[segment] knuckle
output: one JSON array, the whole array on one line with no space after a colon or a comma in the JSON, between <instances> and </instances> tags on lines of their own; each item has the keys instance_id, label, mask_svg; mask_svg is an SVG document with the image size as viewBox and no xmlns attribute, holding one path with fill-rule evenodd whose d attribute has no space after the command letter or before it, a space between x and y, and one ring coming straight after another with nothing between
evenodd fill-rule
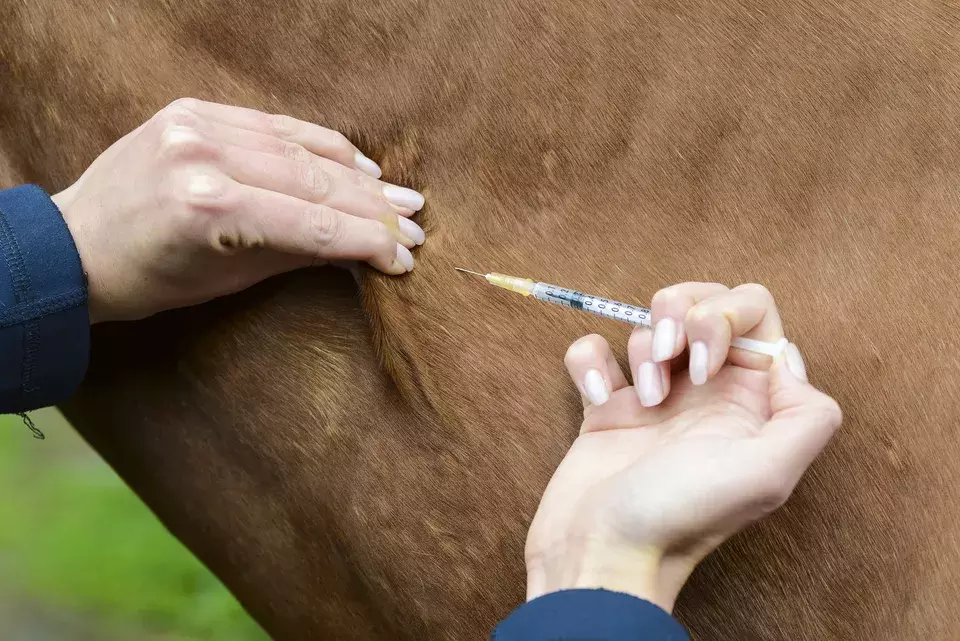
<instances>
[{"instance_id":1,"label":"knuckle","mask_svg":"<svg viewBox=\"0 0 960 641\"><path fill-rule=\"evenodd\" d=\"M170 200L180 205L184 210L191 212L200 209L217 209L229 207L231 195L228 181L222 177L204 172L189 172L183 176L181 180L170 182L168 196Z\"/></svg>"},{"instance_id":2,"label":"knuckle","mask_svg":"<svg viewBox=\"0 0 960 641\"><path fill-rule=\"evenodd\" d=\"M743 292L752 297L762 300L767 303L774 303L774 298L771 292L764 285L756 283L748 283L739 286L734 290L738 292Z\"/></svg>"},{"instance_id":3,"label":"knuckle","mask_svg":"<svg viewBox=\"0 0 960 641\"><path fill-rule=\"evenodd\" d=\"M700 324L708 320L712 315L710 307L701 303L698 303L689 308L684 319L685 323Z\"/></svg>"},{"instance_id":4,"label":"knuckle","mask_svg":"<svg viewBox=\"0 0 960 641\"><path fill-rule=\"evenodd\" d=\"M670 285L672 286L665 287L656 292L651 300L652 304L662 305L679 297L678 285Z\"/></svg>"},{"instance_id":5,"label":"knuckle","mask_svg":"<svg viewBox=\"0 0 960 641\"><path fill-rule=\"evenodd\" d=\"M686 329L689 344L698 341L705 341L709 343L718 343L732 340L733 328L728 318L721 313L705 305L697 305L690 309L686 315L683 322Z\"/></svg>"},{"instance_id":6,"label":"knuckle","mask_svg":"<svg viewBox=\"0 0 960 641\"><path fill-rule=\"evenodd\" d=\"M385 223L379 221L375 221L373 230L371 234L372 246L375 255L381 255L395 258L396 254L396 241L395 237Z\"/></svg>"},{"instance_id":7,"label":"knuckle","mask_svg":"<svg viewBox=\"0 0 960 641\"><path fill-rule=\"evenodd\" d=\"M338 149L345 151L350 151L354 149L353 145L345 135L337 131L331 130L330 137L330 145Z\"/></svg>"},{"instance_id":8,"label":"knuckle","mask_svg":"<svg viewBox=\"0 0 960 641\"><path fill-rule=\"evenodd\" d=\"M283 157L292 161L303 163L307 163L311 161L311 154L300 144L283 141L278 141L280 153Z\"/></svg>"},{"instance_id":9,"label":"knuckle","mask_svg":"<svg viewBox=\"0 0 960 641\"><path fill-rule=\"evenodd\" d=\"M196 126L200 121L200 117L185 104L184 99L180 99L169 104L156 114L155 119L163 126Z\"/></svg>"},{"instance_id":10,"label":"knuckle","mask_svg":"<svg viewBox=\"0 0 960 641\"><path fill-rule=\"evenodd\" d=\"M568 367L593 357L599 353L600 349L604 343L604 339L600 336L596 334L589 334L578 339L569 346L564 357L564 362Z\"/></svg>"},{"instance_id":11,"label":"knuckle","mask_svg":"<svg viewBox=\"0 0 960 641\"><path fill-rule=\"evenodd\" d=\"M332 193L333 187L333 182L328 174L321 169L311 163L297 163L297 178L303 191L311 202L322 203L329 199Z\"/></svg>"},{"instance_id":12,"label":"knuckle","mask_svg":"<svg viewBox=\"0 0 960 641\"><path fill-rule=\"evenodd\" d=\"M201 101L197 99L188 97L183 97L175 100L171 102L168 106L176 106L188 110L193 111L197 109Z\"/></svg>"},{"instance_id":13,"label":"knuckle","mask_svg":"<svg viewBox=\"0 0 960 641\"><path fill-rule=\"evenodd\" d=\"M217 156L217 146L200 132L191 126L167 123L159 135L159 155L164 158L176 161L186 159L206 158L211 159Z\"/></svg>"},{"instance_id":14,"label":"knuckle","mask_svg":"<svg viewBox=\"0 0 960 641\"><path fill-rule=\"evenodd\" d=\"M208 235L208 239L211 246L218 254L232 255L244 250L261 249L266 246L266 240L263 235L243 228L235 224L220 225L211 226ZM240 286L234 289L241 289Z\"/></svg>"},{"instance_id":15,"label":"knuckle","mask_svg":"<svg viewBox=\"0 0 960 641\"><path fill-rule=\"evenodd\" d=\"M294 135L298 129L298 124L295 118L282 114L270 114L267 117L269 127L273 134L282 139Z\"/></svg>"},{"instance_id":16,"label":"knuckle","mask_svg":"<svg viewBox=\"0 0 960 641\"><path fill-rule=\"evenodd\" d=\"M716 291L711 295L716 295L716 294L730 291L730 288L725 285L721 283L713 282L708 282L700 284L706 289L714 290Z\"/></svg>"},{"instance_id":17,"label":"knuckle","mask_svg":"<svg viewBox=\"0 0 960 641\"><path fill-rule=\"evenodd\" d=\"M339 182L344 182L349 180L351 173L357 173L341 164L328 160L322 161L323 170Z\"/></svg>"},{"instance_id":18,"label":"knuckle","mask_svg":"<svg viewBox=\"0 0 960 641\"><path fill-rule=\"evenodd\" d=\"M652 303L658 306L675 305L678 301L682 303L691 304L699 298L707 299L718 294L729 291L729 288L722 284L716 283L685 282L666 287L657 292L652 299ZM704 296L705 292L710 292L709 296Z\"/></svg>"},{"instance_id":19,"label":"knuckle","mask_svg":"<svg viewBox=\"0 0 960 641\"><path fill-rule=\"evenodd\" d=\"M351 187L361 190L372 192L376 200L385 206L390 205L389 201L378 183L377 179L374 179L361 171L344 167L343 176L344 182Z\"/></svg>"},{"instance_id":20,"label":"knuckle","mask_svg":"<svg viewBox=\"0 0 960 641\"><path fill-rule=\"evenodd\" d=\"M309 209L307 215L310 238L316 246L319 253L342 242L344 227L342 219L334 210L324 207L318 207Z\"/></svg>"},{"instance_id":21,"label":"knuckle","mask_svg":"<svg viewBox=\"0 0 960 641\"><path fill-rule=\"evenodd\" d=\"M651 299L651 311L656 310L660 312L671 306L673 302L679 298L676 286L671 286L658 290Z\"/></svg>"}]
</instances>

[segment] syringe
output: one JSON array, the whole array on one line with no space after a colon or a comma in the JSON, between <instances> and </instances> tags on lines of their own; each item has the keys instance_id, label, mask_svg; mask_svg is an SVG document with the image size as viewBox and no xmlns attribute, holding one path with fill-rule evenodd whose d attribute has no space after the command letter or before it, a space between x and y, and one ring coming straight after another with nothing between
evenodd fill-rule
<instances>
[{"instance_id":1,"label":"syringe","mask_svg":"<svg viewBox=\"0 0 960 641\"><path fill-rule=\"evenodd\" d=\"M639 326L651 327L651 310L644 307L636 306L558 286L523 278L496 273L484 274L456 267L457 271L482 277L495 286L526 296L532 296L541 301L591 313L607 318ZM731 346L741 349L777 358L788 344L786 337L775 343L740 337L732 339Z\"/></svg>"}]
</instances>

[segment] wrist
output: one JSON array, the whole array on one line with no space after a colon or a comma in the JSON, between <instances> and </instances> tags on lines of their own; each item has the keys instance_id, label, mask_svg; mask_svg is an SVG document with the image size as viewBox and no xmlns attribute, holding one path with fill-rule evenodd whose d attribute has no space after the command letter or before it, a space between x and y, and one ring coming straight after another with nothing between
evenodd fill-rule
<instances>
[{"instance_id":1,"label":"wrist","mask_svg":"<svg viewBox=\"0 0 960 641\"><path fill-rule=\"evenodd\" d=\"M610 545L596 540L587 540L574 543L564 543L542 553L528 554L527 569L527 597L528 601L552 592L574 589L602 589L627 594L653 603L668 612L672 611L679 589L661 580L663 555L660 550L652 547L642 548Z\"/></svg>"},{"instance_id":2,"label":"wrist","mask_svg":"<svg viewBox=\"0 0 960 641\"><path fill-rule=\"evenodd\" d=\"M74 185L50 197L60 211L69 230L80 257L81 267L87 280L88 296L88 307L91 325L103 320L100 307L97 298L97 283L91 278L90 267L93 262L93 257L89 255L88 242L89 230L85 228L83 222L74 215L75 185Z\"/></svg>"}]
</instances>

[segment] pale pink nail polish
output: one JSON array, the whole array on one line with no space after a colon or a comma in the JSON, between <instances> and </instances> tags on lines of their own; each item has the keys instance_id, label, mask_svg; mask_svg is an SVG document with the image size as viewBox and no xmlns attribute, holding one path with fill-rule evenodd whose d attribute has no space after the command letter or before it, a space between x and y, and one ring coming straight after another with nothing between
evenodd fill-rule
<instances>
[{"instance_id":1,"label":"pale pink nail polish","mask_svg":"<svg viewBox=\"0 0 960 641\"><path fill-rule=\"evenodd\" d=\"M409 209L415 211L419 211L424 205L425 201L423 195L411 189L406 188L393 185L386 185L383 189L384 195L390 203L398 207Z\"/></svg>"},{"instance_id":2,"label":"pale pink nail polish","mask_svg":"<svg viewBox=\"0 0 960 641\"><path fill-rule=\"evenodd\" d=\"M701 385L707 382L708 376L708 350L706 344L702 341L696 341L690 347L689 373L691 381L695 385Z\"/></svg>"},{"instance_id":3,"label":"pale pink nail polish","mask_svg":"<svg viewBox=\"0 0 960 641\"><path fill-rule=\"evenodd\" d=\"M654 362L662 362L670 359L673 355L677 340L677 324L675 320L671 318L663 318L656 324L653 337L652 354Z\"/></svg>"},{"instance_id":4,"label":"pale pink nail polish","mask_svg":"<svg viewBox=\"0 0 960 641\"><path fill-rule=\"evenodd\" d=\"M609 400L609 393L607 385L600 371L591 368L585 375L583 383L584 393L590 401L592 405L597 406L602 405Z\"/></svg>"},{"instance_id":5,"label":"pale pink nail polish","mask_svg":"<svg viewBox=\"0 0 960 641\"><path fill-rule=\"evenodd\" d=\"M425 234L423 230L418 224L413 221L403 217L399 217L398 222L399 229L401 233L412 241L417 245L422 245L425 240Z\"/></svg>"},{"instance_id":6,"label":"pale pink nail polish","mask_svg":"<svg viewBox=\"0 0 960 641\"><path fill-rule=\"evenodd\" d=\"M382 174L382 170L375 162L358 151L355 155L355 165L357 169L375 178L379 179Z\"/></svg>"},{"instance_id":7,"label":"pale pink nail polish","mask_svg":"<svg viewBox=\"0 0 960 641\"><path fill-rule=\"evenodd\" d=\"M414 260L410 251L402 245L398 243L397 246L397 254L396 259L406 270L408 272L412 271L414 267Z\"/></svg>"},{"instance_id":8,"label":"pale pink nail polish","mask_svg":"<svg viewBox=\"0 0 960 641\"><path fill-rule=\"evenodd\" d=\"M652 361L648 361L641 364L638 369L637 382L637 391L641 404L645 407L652 407L657 405L663 400L664 394L660 366Z\"/></svg>"},{"instance_id":9,"label":"pale pink nail polish","mask_svg":"<svg viewBox=\"0 0 960 641\"><path fill-rule=\"evenodd\" d=\"M804 361L800 352L796 345L789 343L785 349L784 354L785 363L792 374L801 381L807 382L808 378Z\"/></svg>"}]
</instances>

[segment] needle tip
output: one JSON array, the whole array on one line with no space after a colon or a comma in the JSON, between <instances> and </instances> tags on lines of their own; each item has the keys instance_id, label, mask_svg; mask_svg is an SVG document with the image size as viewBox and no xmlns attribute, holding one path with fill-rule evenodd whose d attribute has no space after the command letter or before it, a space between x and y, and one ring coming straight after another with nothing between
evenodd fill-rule
<instances>
[{"instance_id":1,"label":"needle tip","mask_svg":"<svg viewBox=\"0 0 960 641\"><path fill-rule=\"evenodd\" d=\"M464 273L475 275L482 277L484 277L484 274L469 270L457 267L455 267L455 270Z\"/></svg>"}]
</instances>

